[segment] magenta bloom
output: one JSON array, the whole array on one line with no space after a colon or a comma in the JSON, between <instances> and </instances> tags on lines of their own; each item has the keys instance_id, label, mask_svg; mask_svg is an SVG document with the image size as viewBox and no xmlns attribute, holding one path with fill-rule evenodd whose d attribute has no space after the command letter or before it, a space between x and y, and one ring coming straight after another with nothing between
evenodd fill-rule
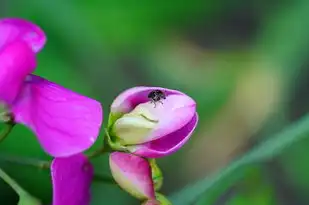
<instances>
[{"instance_id":1,"label":"magenta bloom","mask_svg":"<svg viewBox=\"0 0 309 205\"><path fill-rule=\"evenodd\" d=\"M157 87L136 87L127 90L120 94L114 101L111 106L111 113L109 121L109 131L112 138L117 141L117 143L127 147L131 152L144 157L153 158L162 157L173 153L179 149L188 141L196 126L198 121L198 116L196 110L196 105L195 101L184 93L174 90ZM165 94L166 98L154 104L149 100L148 95L150 92L155 90L160 90Z\"/></svg>"},{"instance_id":2,"label":"magenta bloom","mask_svg":"<svg viewBox=\"0 0 309 205\"><path fill-rule=\"evenodd\" d=\"M112 152L110 156L109 160L111 172L115 180L121 188L140 200L155 199L155 193L151 173L151 169L149 164L147 160L132 154L120 152Z\"/></svg>"},{"instance_id":3,"label":"magenta bloom","mask_svg":"<svg viewBox=\"0 0 309 205\"><path fill-rule=\"evenodd\" d=\"M81 154L77 154L69 157L63 158L55 158L51 165L51 171L53 187L53 205L85 205L89 204L91 199L90 190L93 174L93 167L85 156Z\"/></svg>"},{"instance_id":4,"label":"magenta bloom","mask_svg":"<svg viewBox=\"0 0 309 205\"><path fill-rule=\"evenodd\" d=\"M46 152L55 157L64 157L82 152L90 147L96 140L102 123L103 111L99 102L69 90L61 86L35 75L30 74L35 70L36 64L36 53L42 49L46 41L45 35L39 27L27 21L20 19L0 19L0 103L5 104L13 114L15 122L23 124L30 128L36 135L40 143Z\"/></svg>"}]
</instances>

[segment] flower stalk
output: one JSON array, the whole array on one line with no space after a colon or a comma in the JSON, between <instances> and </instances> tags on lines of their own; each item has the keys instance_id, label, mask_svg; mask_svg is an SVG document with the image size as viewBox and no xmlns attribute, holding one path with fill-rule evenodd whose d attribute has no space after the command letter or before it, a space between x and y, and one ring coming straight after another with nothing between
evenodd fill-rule
<instances>
[{"instance_id":1,"label":"flower stalk","mask_svg":"<svg viewBox=\"0 0 309 205\"><path fill-rule=\"evenodd\" d=\"M7 173L0 168L0 176L3 180L4 181L9 185L10 185L13 190L19 195L24 195L26 192L23 188L19 186L17 182L10 177Z\"/></svg>"},{"instance_id":2,"label":"flower stalk","mask_svg":"<svg viewBox=\"0 0 309 205\"><path fill-rule=\"evenodd\" d=\"M36 167L40 169L49 169L50 167L51 162L46 160L41 160L29 158L21 157L14 156L0 155L0 160L11 163L16 164L30 166Z\"/></svg>"},{"instance_id":3,"label":"flower stalk","mask_svg":"<svg viewBox=\"0 0 309 205\"><path fill-rule=\"evenodd\" d=\"M88 154L87 155L88 158L91 159L95 158L101 155L106 153L110 153L112 150L112 149L109 142L110 142L110 138L107 131L106 133L105 131L105 136L103 138L103 144L96 150L95 150L92 152Z\"/></svg>"},{"instance_id":4,"label":"flower stalk","mask_svg":"<svg viewBox=\"0 0 309 205\"><path fill-rule=\"evenodd\" d=\"M6 123L5 124L5 125L3 129L1 130L0 137L0 143L6 139L6 138L12 130L15 124L16 123L10 122Z\"/></svg>"},{"instance_id":5,"label":"flower stalk","mask_svg":"<svg viewBox=\"0 0 309 205\"><path fill-rule=\"evenodd\" d=\"M35 167L43 170L50 169L51 163L50 161L41 160L28 158L22 157L22 158L15 156L8 156L0 155L0 160L10 163L22 165ZM94 174L93 180L99 182L103 182L107 184L115 184L115 183L114 179L108 176L106 176L98 175Z\"/></svg>"},{"instance_id":6,"label":"flower stalk","mask_svg":"<svg viewBox=\"0 0 309 205\"><path fill-rule=\"evenodd\" d=\"M0 177L9 185L10 185L13 190L18 194L20 198L18 204L19 205L29 204L36 205L40 205L41 203L40 201L32 196L26 191L13 179L4 171L0 168Z\"/></svg>"}]
</instances>

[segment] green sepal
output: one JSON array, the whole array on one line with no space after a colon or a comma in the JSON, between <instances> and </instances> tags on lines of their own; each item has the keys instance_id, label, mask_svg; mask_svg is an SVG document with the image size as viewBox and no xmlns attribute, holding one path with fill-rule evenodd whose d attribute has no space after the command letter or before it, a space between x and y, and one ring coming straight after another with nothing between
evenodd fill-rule
<instances>
[{"instance_id":1,"label":"green sepal","mask_svg":"<svg viewBox=\"0 0 309 205\"><path fill-rule=\"evenodd\" d=\"M172 205L172 204L163 194L157 193L156 194L156 198L158 202L159 200L160 205Z\"/></svg>"},{"instance_id":2,"label":"green sepal","mask_svg":"<svg viewBox=\"0 0 309 205\"><path fill-rule=\"evenodd\" d=\"M107 127L108 131L111 131L112 128L117 119L118 119L124 115L124 113L113 113L111 111L109 115Z\"/></svg>"},{"instance_id":3,"label":"green sepal","mask_svg":"<svg viewBox=\"0 0 309 205\"><path fill-rule=\"evenodd\" d=\"M152 179L154 184L154 188L156 192L157 191L160 190L163 184L163 175L161 170L157 164L155 159L148 159L149 162L151 167L152 175Z\"/></svg>"},{"instance_id":4,"label":"green sepal","mask_svg":"<svg viewBox=\"0 0 309 205\"><path fill-rule=\"evenodd\" d=\"M116 151L129 152L129 150L118 141L116 141L112 140L110 135L108 129L105 129L105 133L106 141L107 145L109 146L111 150Z\"/></svg>"}]
</instances>

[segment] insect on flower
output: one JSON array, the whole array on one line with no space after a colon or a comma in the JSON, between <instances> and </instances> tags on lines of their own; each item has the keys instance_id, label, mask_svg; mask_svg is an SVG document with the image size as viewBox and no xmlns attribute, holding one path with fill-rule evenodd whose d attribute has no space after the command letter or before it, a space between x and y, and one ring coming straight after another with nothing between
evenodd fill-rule
<instances>
[{"instance_id":1,"label":"insect on flower","mask_svg":"<svg viewBox=\"0 0 309 205\"><path fill-rule=\"evenodd\" d=\"M109 119L109 125L108 130L113 131L109 134L119 140L119 144L115 146L116 150L123 151L123 147L127 148L127 151L135 155L147 158L161 158L172 154L179 150L190 138L196 127L198 122L198 115L196 111L196 102L191 97L180 91L166 88L139 86L125 90L116 97L111 106L111 116ZM157 104L156 108L153 107L152 102ZM161 100L161 103L156 103Z\"/></svg>"},{"instance_id":2,"label":"insect on flower","mask_svg":"<svg viewBox=\"0 0 309 205\"><path fill-rule=\"evenodd\" d=\"M152 104L153 102L156 108L156 103L159 102L162 104L164 103L160 100L165 99L166 99L166 97L163 91L159 90L155 90L151 91L148 95L148 99L149 98Z\"/></svg>"}]
</instances>

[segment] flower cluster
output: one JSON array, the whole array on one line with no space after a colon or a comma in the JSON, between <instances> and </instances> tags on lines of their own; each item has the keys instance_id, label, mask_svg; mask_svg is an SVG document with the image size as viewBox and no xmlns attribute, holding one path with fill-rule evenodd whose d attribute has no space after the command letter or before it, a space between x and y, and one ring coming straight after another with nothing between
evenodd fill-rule
<instances>
[{"instance_id":1,"label":"flower cluster","mask_svg":"<svg viewBox=\"0 0 309 205\"><path fill-rule=\"evenodd\" d=\"M45 152L54 157L50 167L53 186L53 205L87 205L90 201L90 187L93 176L93 168L88 158L82 153L94 144L99 134L103 119L103 110L101 104L95 100L74 92L55 83L36 75L32 74L37 66L36 62L37 56L46 43L46 37L41 28L28 21L14 18L0 19L0 105L5 108L6 115L11 116L2 120L7 123L22 124L32 130ZM118 96L111 105L106 134L106 141L111 149L109 160L110 169L114 179L120 187L141 201L142 205L171 204L162 194L158 193L162 185L163 175L154 158L160 158L172 154L182 147L189 139L197 124L198 120L195 101L184 93L174 90L158 87L135 87L125 91Z\"/></svg>"}]
</instances>

